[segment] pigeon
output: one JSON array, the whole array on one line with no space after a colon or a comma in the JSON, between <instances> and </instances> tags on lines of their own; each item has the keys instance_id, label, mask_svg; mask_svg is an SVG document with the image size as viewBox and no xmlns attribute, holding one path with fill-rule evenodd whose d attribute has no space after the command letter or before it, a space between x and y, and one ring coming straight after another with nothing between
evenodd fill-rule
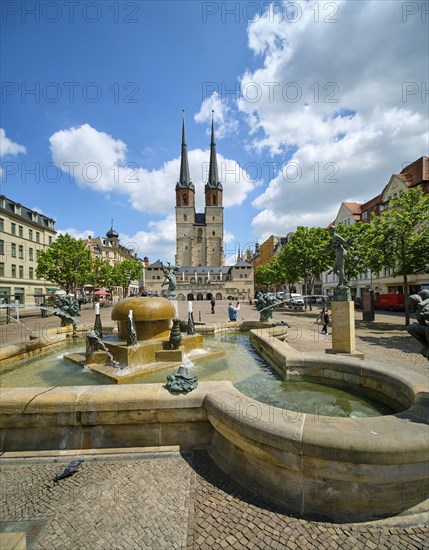
<instances>
[{"instance_id":1,"label":"pigeon","mask_svg":"<svg viewBox=\"0 0 429 550\"><path fill-rule=\"evenodd\" d=\"M58 482L60 480L73 475L76 472L80 465L84 460L82 459L76 459L78 460L74 460L67 466L57 474L53 480L54 482Z\"/></svg>"}]
</instances>

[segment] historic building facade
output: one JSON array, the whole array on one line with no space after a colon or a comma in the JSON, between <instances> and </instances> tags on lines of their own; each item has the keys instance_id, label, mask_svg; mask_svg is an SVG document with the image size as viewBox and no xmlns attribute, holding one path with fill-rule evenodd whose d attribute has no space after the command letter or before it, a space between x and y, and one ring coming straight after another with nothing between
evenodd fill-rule
<instances>
[{"instance_id":1,"label":"historic building facade","mask_svg":"<svg viewBox=\"0 0 429 550\"><path fill-rule=\"evenodd\" d=\"M358 223L370 222L371 214L377 215L389 208L391 200L397 197L403 192L414 187L420 187L423 193L429 193L429 157L423 156L402 169L400 173L392 175L380 194L363 204L352 202L343 202L333 223L337 225L341 223L346 226ZM390 268L378 273L372 273L368 270L360 274L359 278L351 280L352 295L361 297L364 289L372 289L376 293L404 293L402 277L394 277ZM417 292L423 288L429 288L429 274L413 274L408 276L408 289L409 293ZM331 273L323 273L323 292L332 295L338 281L337 276Z\"/></svg>"},{"instance_id":2,"label":"historic building facade","mask_svg":"<svg viewBox=\"0 0 429 550\"><path fill-rule=\"evenodd\" d=\"M223 241L224 226L223 209L223 188L219 179L216 154L216 145L214 139L214 124L212 120L209 169L208 181L205 186L205 208L204 213L197 213L195 206L195 188L190 177L184 121L182 127L181 162L179 180L176 185L176 264L182 266L220 266L224 264Z\"/></svg>"},{"instance_id":3,"label":"historic building facade","mask_svg":"<svg viewBox=\"0 0 429 550\"><path fill-rule=\"evenodd\" d=\"M2 195L0 199L0 303L13 303L17 301L21 304L29 305L42 303L42 296L54 291L58 288L43 279L37 278L36 271L39 256L42 251L48 248L55 238L56 232L54 228L55 220L34 210L28 208Z\"/></svg>"},{"instance_id":4,"label":"historic building facade","mask_svg":"<svg viewBox=\"0 0 429 550\"><path fill-rule=\"evenodd\" d=\"M225 266L223 239L224 228L223 188L218 175L216 148L214 132L214 123L212 119L208 182L205 185L205 208L203 213L197 213L195 206L195 188L190 175L185 130L185 124L183 119L182 128L181 161L179 179L175 187L176 199L176 239L177 295L179 300L248 300L253 297L254 289L253 265L238 254L235 265ZM147 267L145 271L145 287L148 292L161 294L163 290L164 275L161 262L158 260Z\"/></svg>"},{"instance_id":5,"label":"historic building facade","mask_svg":"<svg viewBox=\"0 0 429 550\"><path fill-rule=\"evenodd\" d=\"M99 258L113 267L119 263L129 259L142 262L142 267L144 267L144 261L140 260L134 250L125 246L120 243L118 232L113 227L113 220L110 230L107 232L105 237L93 237L89 236L85 242L85 246L90 252L93 259ZM135 294L139 292L139 288L144 286L144 279L141 281L133 281L130 285L128 293Z\"/></svg>"}]
</instances>

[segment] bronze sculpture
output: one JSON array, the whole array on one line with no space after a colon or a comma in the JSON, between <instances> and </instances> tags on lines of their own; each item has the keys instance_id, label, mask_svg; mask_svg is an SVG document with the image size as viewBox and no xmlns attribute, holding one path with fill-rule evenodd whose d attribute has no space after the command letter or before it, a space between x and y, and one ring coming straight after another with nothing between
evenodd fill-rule
<instances>
[{"instance_id":1,"label":"bronze sculpture","mask_svg":"<svg viewBox=\"0 0 429 550\"><path fill-rule=\"evenodd\" d=\"M321 252L325 252L330 249L335 251L335 260L332 269L333 273L338 276L338 284L334 291L334 300L339 301L351 301L350 284L345 275L345 263L347 256L347 252L346 248L350 248L350 242L346 240L337 233L335 225L332 225L329 229L331 239L328 244Z\"/></svg>"},{"instance_id":2,"label":"bronze sculpture","mask_svg":"<svg viewBox=\"0 0 429 550\"><path fill-rule=\"evenodd\" d=\"M408 305L411 312L415 314L417 322L409 325L406 328L407 332L418 341L422 344L421 354L429 360L429 290L423 290L418 293L409 296L408 301Z\"/></svg>"}]
</instances>

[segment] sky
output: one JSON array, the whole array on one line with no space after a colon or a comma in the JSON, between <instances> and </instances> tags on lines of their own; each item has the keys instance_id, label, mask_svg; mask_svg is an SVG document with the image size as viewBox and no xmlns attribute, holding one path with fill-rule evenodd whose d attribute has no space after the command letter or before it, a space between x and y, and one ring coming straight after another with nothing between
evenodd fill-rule
<instances>
[{"instance_id":1,"label":"sky","mask_svg":"<svg viewBox=\"0 0 429 550\"><path fill-rule=\"evenodd\" d=\"M285 235L299 226L326 226L334 219L343 200L363 202L378 194L393 174L428 152L428 41L429 1L374 0L257 2L143 1L2 1L1 6L1 116L0 120L1 194L56 219L56 230L80 237L105 235L113 222L123 244L133 248L140 257L175 261L175 185L179 176L182 115L184 110L191 177L196 187L197 211L204 211L204 185L207 179L212 109L214 114L219 173L224 190L225 254L230 264L237 253L272 235Z\"/></svg>"}]
</instances>

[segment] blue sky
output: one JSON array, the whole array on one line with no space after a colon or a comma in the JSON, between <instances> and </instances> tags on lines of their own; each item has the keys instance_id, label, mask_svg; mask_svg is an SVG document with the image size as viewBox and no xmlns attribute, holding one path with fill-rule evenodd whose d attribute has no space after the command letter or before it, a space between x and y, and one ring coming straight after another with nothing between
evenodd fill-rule
<instances>
[{"instance_id":1,"label":"blue sky","mask_svg":"<svg viewBox=\"0 0 429 550\"><path fill-rule=\"evenodd\" d=\"M174 217L174 189L179 170L182 107L185 111L191 176L197 188L197 198L202 208L204 178L208 160L210 115L214 108L219 169L224 188L226 256L272 234L286 234L298 225L325 225L332 220L344 200L364 201L379 193L392 174L428 151L427 107L427 16L424 2L371 1L251 2L103 1L2 2L1 37L2 90L1 97L1 193L31 208L37 208L57 220L56 228L78 236L105 234L112 219L124 243L133 243L140 256L173 260L175 248Z\"/></svg>"}]
</instances>

